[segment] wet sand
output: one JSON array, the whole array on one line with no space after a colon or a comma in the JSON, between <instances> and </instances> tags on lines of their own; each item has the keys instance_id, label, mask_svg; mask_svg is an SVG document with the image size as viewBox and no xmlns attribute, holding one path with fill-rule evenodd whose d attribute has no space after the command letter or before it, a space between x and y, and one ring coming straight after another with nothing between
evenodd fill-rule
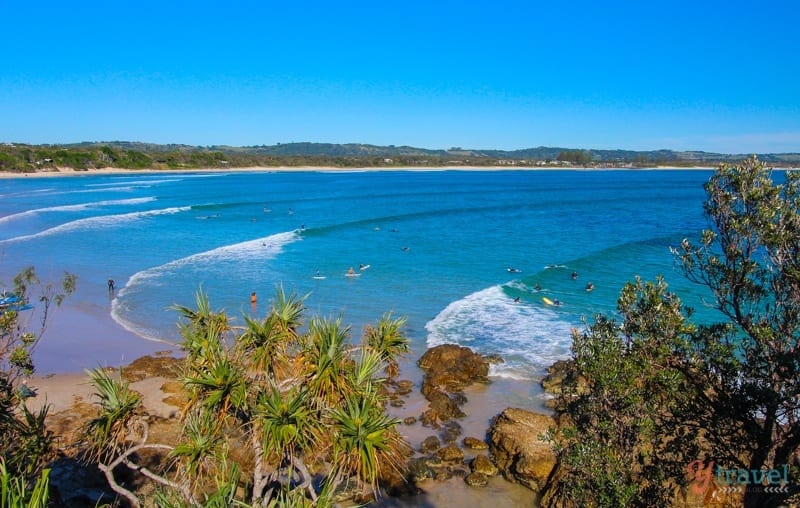
<instances>
[{"instance_id":1,"label":"wet sand","mask_svg":"<svg viewBox=\"0 0 800 508\"><path fill-rule=\"evenodd\" d=\"M173 349L165 344L145 340L125 330L112 320L106 309L78 304L67 304L52 314L48 329L35 354L39 373L27 383L38 395L28 401L28 407L35 409L46 403L51 405L51 415L66 410L78 401L95 402L84 369L124 366L140 356ZM535 492L497 477L485 488L472 488L458 477L442 483L428 480L420 484L423 494L410 498L383 498L375 505L383 507L447 507L451 506L492 507L536 506ZM463 409L467 416L457 421L464 430L457 443L467 436L484 438L492 418L506 408L511 406L547 412L540 397L541 389L536 382L494 378L489 385L474 385L465 390L468 401ZM428 405L420 393L423 372L415 364L422 352L415 351L402 361L400 379L408 379L414 382L414 390L406 398L404 407L390 408L389 413L401 419L411 416L418 418ZM175 410L160 401L167 395L161 392L162 378L151 378L132 384L133 388L143 394L146 405L150 413L168 417ZM414 449L418 450L422 440L439 432L418 422L411 425L400 424L399 431ZM475 453L465 449L466 460L474 459Z\"/></svg>"}]
</instances>

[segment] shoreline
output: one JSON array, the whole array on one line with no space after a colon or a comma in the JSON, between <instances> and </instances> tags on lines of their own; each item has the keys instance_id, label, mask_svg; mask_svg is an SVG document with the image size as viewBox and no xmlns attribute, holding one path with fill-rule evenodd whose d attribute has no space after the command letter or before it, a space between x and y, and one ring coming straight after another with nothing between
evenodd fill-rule
<instances>
[{"instance_id":1,"label":"shoreline","mask_svg":"<svg viewBox=\"0 0 800 508\"><path fill-rule=\"evenodd\" d=\"M108 315L104 318L90 314L82 315L72 308L63 308L55 315L60 318L40 343L40 347L49 345L74 351L76 345L71 340L63 341L64 331L71 330L84 341L87 333L100 333L107 345L103 353L109 360L116 357L119 361L98 362L93 365L73 366L81 369L54 372L50 369L37 369L37 373L28 380L28 385L37 395L25 401L30 410L37 410L45 405L50 405L49 418L61 418L72 413L85 414L87 405L96 402L87 375L83 370L98 367L112 368L115 372L142 356L176 356L180 348L165 351L165 345L142 338L123 328ZM538 493L498 476L492 478L486 487L479 488L471 487L458 477L443 481L425 480L417 485L423 492L412 497L393 497L385 496L369 506L384 508L419 507L421 503L432 508L450 506L455 503L467 506L491 508L495 506L538 506ZM460 444L465 437L485 438L493 418L509 407L519 407L536 413L553 414L544 404L545 400L540 383L535 379L523 380L491 376L489 384L474 384L463 390L467 400L462 408L467 416L453 420L463 429L455 444ZM413 350L400 361L400 374L397 379L411 380L414 386L412 392L402 397L405 403L400 407L387 406L388 415L402 420L407 417L413 417L417 420L411 424L400 423L397 430L415 451L419 451L423 440L431 436L440 436L440 430L423 426L419 417L429 404L420 391L424 372L416 364L424 351ZM164 390L166 378L153 375L130 384L131 388L142 394L143 402L149 414L163 418L174 418L180 410L164 401L170 394ZM482 453L463 448L467 462ZM98 353L93 346L88 346L95 357Z\"/></svg>"},{"instance_id":2,"label":"shoreline","mask_svg":"<svg viewBox=\"0 0 800 508\"><path fill-rule=\"evenodd\" d=\"M0 171L0 179L27 178L41 178L71 176L110 175L145 175L203 173L235 173L308 172L345 173L399 171L418 172L453 171L556 171L560 170L577 171L611 171L615 170L636 171L669 170L682 171L713 170L713 167L699 166L656 166L644 168L610 167L556 166L470 166L454 165L452 166L420 167L354 167L346 168L323 166L297 166L222 168L168 169L144 169L104 168L88 170L75 170L71 168L59 168L55 170L38 170L34 172L17 173L5 171Z\"/></svg>"}]
</instances>

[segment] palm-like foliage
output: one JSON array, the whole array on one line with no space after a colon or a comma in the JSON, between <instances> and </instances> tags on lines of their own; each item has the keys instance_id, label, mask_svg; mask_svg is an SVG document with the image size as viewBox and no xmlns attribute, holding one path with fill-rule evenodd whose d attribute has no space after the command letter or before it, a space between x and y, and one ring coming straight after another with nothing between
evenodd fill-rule
<instances>
[{"instance_id":1,"label":"palm-like foliage","mask_svg":"<svg viewBox=\"0 0 800 508\"><path fill-rule=\"evenodd\" d=\"M211 412L199 410L191 412L184 422L181 441L173 450L170 455L180 463L186 477L196 481L213 469L213 465L225 457L226 445L225 440L220 429L219 422Z\"/></svg>"},{"instance_id":2,"label":"palm-like foliage","mask_svg":"<svg viewBox=\"0 0 800 508\"><path fill-rule=\"evenodd\" d=\"M350 385L348 392L355 395L362 394L375 393L375 386L386 381L377 377L379 373L385 364L380 353L369 347L361 346L358 359L346 369L346 378Z\"/></svg>"},{"instance_id":3,"label":"palm-like foliage","mask_svg":"<svg viewBox=\"0 0 800 508\"><path fill-rule=\"evenodd\" d=\"M44 508L48 506L49 494L49 479L50 469L44 469L36 479L32 487L26 481L24 477L14 475L9 472L3 459L0 459L0 507L5 508Z\"/></svg>"},{"instance_id":4,"label":"palm-like foliage","mask_svg":"<svg viewBox=\"0 0 800 508\"><path fill-rule=\"evenodd\" d=\"M184 381L191 394L190 404L198 403L205 410L216 414L222 419L232 408L243 409L247 403L247 392L248 386L240 365L234 362L226 354L210 357L208 366L204 368L196 368L194 372L186 375Z\"/></svg>"},{"instance_id":5,"label":"palm-like foliage","mask_svg":"<svg viewBox=\"0 0 800 508\"><path fill-rule=\"evenodd\" d=\"M308 381L309 393L319 407L339 401L350 391L346 379L343 375L350 359L348 353L350 326L342 326L341 317L334 320L326 318L313 318L310 323L308 337L304 347L305 358L309 366L310 372Z\"/></svg>"},{"instance_id":6,"label":"palm-like foliage","mask_svg":"<svg viewBox=\"0 0 800 508\"><path fill-rule=\"evenodd\" d=\"M273 384L266 390L259 392L254 413L254 424L260 434L263 449L268 458L281 462L286 458L292 458L300 452L313 452L313 445L319 438L321 431L316 413L309 405L308 393L300 388L294 388L283 395Z\"/></svg>"},{"instance_id":7,"label":"palm-like foliage","mask_svg":"<svg viewBox=\"0 0 800 508\"><path fill-rule=\"evenodd\" d=\"M245 315L244 318L246 326L238 341L239 346L243 351L243 355L247 360L248 366L257 376L263 373L274 375L275 371L275 364L281 359L286 347L285 336L281 331L279 317L271 312L265 319L260 321Z\"/></svg>"},{"instance_id":8,"label":"palm-like foliage","mask_svg":"<svg viewBox=\"0 0 800 508\"><path fill-rule=\"evenodd\" d=\"M90 420L84 429L84 433L91 445L89 456L101 459L115 453L119 446L125 442L128 424L136 413L140 406L140 394L130 389L128 383L121 380L112 379L104 369L97 368L91 371L86 371L89 376L90 384L95 388L95 394L99 400L100 412L94 419Z\"/></svg>"},{"instance_id":9,"label":"palm-like foliage","mask_svg":"<svg viewBox=\"0 0 800 508\"><path fill-rule=\"evenodd\" d=\"M179 324L180 333L184 340L183 346L190 358L203 358L210 352L215 352L219 349L224 333L230 329L227 316L224 312L213 312L211 308L208 296L200 290L196 294L196 310L184 306L176 305L170 307L178 313L187 321Z\"/></svg>"},{"instance_id":10,"label":"palm-like foliage","mask_svg":"<svg viewBox=\"0 0 800 508\"><path fill-rule=\"evenodd\" d=\"M391 312L382 315L376 326L366 325L364 333L364 340L368 346L372 348L380 354L381 358L387 365L386 369L389 376L393 377L397 375L399 371L397 359L409 352L409 339L404 335L403 330L407 322L406 318L399 318L393 319Z\"/></svg>"},{"instance_id":11,"label":"palm-like foliage","mask_svg":"<svg viewBox=\"0 0 800 508\"><path fill-rule=\"evenodd\" d=\"M225 314L212 312L206 296L201 291L196 296L197 310L174 306L187 321L180 326L186 351L182 379L189 396L184 413L183 435L177 447L147 442L147 424L142 424L140 444L128 437L128 449L121 448L126 431L130 434L136 430L131 421L139 399L123 385L112 381L104 371L98 370L93 381L100 394L102 412L90 428L112 462L99 465L113 489L137 507L139 498L114 480L114 468L125 463L131 470L144 472L132 459L140 449L170 449L171 466L181 471L183 480L170 480L176 470L171 468L168 478L149 472L143 474L177 493L181 499L163 492L156 501L165 506L181 506L184 501L195 506L250 506L236 499L236 479L218 485L216 494L199 501L200 480L224 473L229 443L252 448L251 506L331 507L333 494L342 481L356 478L359 486L375 487L381 468L395 467L406 448L395 428L398 420L385 416L378 375L385 365L407 350L407 342L400 330L406 321L386 315L368 334L357 354L350 344L350 327L342 324L341 318L312 318L306 334L302 335L304 299L277 288L273 306L262 320L244 316L245 327L232 329ZM321 477L306 464L320 465L319 458L335 463L334 469Z\"/></svg>"},{"instance_id":12,"label":"palm-like foliage","mask_svg":"<svg viewBox=\"0 0 800 508\"><path fill-rule=\"evenodd\" d=\"M51 458L52 447L54 440L53 433L46 428L46 422L49 406L45 404L38 412L32 412L23 404L18 404L18 410L14 412L0 411L0 427L6 431L0 438L4 452L5 464L11 474L22 472L35 474L39 472L43 464Z\"/></svg>"},{"instance_id":13,"label":"palm-like foliage","mask_svg":"<svg viewBox=\"0 0 800 508\"><path fill-rule=\"evenodd\" d=\"M334 460L340 474L355 475L358 480L370 485L374 492L377 488L377 480L383 467L387 466L396 468L403 454L404 447L402 439L396 431L398 420L385 414L382 406L375 397L368 395L358 397L348 397L344 407L331 410L330 416L338 431L334 445Z\"/></svg>"},{"instance_id":14,"label":"palm-like foliage","mask_svg":"<svg viewBox=\"0 0 800 508\"><path fill-rule=\"evenodd\" d=\"M231 465L223 458L221 471L213 478L216 489L213 493L206 495L204 500L190 505L185 498L172 490L161 488L157 489L153 497L154 505L160 508L186 508L190 506L201 508L257 508L258 505L239 501L236 496L241 476L241 470L235 462Z\"/></svg>"},{"instance_id":15,"label":"palm-like foliage","mask_svg":"<svg viewBox=\"0 0 800 508\"><path fill-rule=\"evenodd\" d=\"M271 313L275 316L278 325L283 333L290 337L297 338L297 331L302 324L302 319L305 308L304 302L308 295L300 297L293 293L287 294L281 285L277 285L276 292L272 304Z\"/></svg>"}]
</instances>

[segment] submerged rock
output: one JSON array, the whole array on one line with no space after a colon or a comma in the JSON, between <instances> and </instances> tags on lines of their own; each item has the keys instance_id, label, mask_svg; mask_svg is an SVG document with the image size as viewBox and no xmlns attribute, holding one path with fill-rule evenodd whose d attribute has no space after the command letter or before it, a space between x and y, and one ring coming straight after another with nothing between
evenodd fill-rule
<instances>
[{"instance_id":1,"label":"submerged rock","mask_svg":"<svg viewBox=\"0 0 800 508\"><path fill-rule=\"evenodd\" d=\"M438 437L434 436L430 436L422 441L420 449L421 453L431 453L437 451L441 447L441 443Z\"/></svg>"},{"instance_id":2,"label":"submerged rock","mask_svg":"<svg viewBox=\"0 0 800 508\"><path fill-rule=\"evenodd\" d=\"M438 456L442 461L447 462L454 462L461 463L464 459L464 454L461 449L454 445L449 445L443 448L442 448L436 452L436 456Z\"/></svg>"},{"instance_id":3,"label":"submerged rock","mask_svg":"<svg viewBox=\"0 0 800 508\"><path fill-rule=\"evenodd\" d=\"M463 439L463 445L467 448L474 450L483 450L488 449L488 444L483 440L473 437L468 436Z\"/></svg>"},{"instance_id":4,"label":"submerged rock","mask_svg":"<svg viewBox=\"0 0 800 508\"><path fill-rule=\"evenodd\" d=\"M489 477L481 473L473 472L464 478L465 483L472 487L485 487L488 483Z\"/></svg>"}]
</instances>

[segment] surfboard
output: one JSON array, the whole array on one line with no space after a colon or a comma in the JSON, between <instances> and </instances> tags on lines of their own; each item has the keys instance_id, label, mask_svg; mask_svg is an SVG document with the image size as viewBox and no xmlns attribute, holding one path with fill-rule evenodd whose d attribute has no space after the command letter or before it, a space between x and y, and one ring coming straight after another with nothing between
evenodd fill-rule
<instances>
[{"instance_id":1,"label":"surfboard","mask_svg":"<svg viewBox=\"0 0 800 508\"><path fill-rule=\"evenodd\" d=\"M347 277L357 277L361 276L361 273L345 273L344 275Z\"/></svg>"},{"instance_id":2,"label":"surfboard","mask_svg":"<svg viewBox=\"0 0 800 508\"><path fill-rule=\"evenodd\" d=\"M371 265L369 264L361 266L360 266L359 270L363 271L369 269Z\"/></svg>"},{"instance_id":3,"label":"surfboard","mask_svg":"<svg viewBox=\"0 0 800 508\"><path fill-rule=\"evenodd\" d=\"M542 297L542 301L547 305L554 305L554 302L548 298L546 297Z\"/></svg>"},{"instance_id":4,"label":"surfboard","mask_svg":"<svg viewBox=\"0 0 800 508\"><path fill-rule=\"evenodd\" d=\"M326 276L313 276L313 279L320 280L326 279Z\"/></svg>"}]
</instances>

